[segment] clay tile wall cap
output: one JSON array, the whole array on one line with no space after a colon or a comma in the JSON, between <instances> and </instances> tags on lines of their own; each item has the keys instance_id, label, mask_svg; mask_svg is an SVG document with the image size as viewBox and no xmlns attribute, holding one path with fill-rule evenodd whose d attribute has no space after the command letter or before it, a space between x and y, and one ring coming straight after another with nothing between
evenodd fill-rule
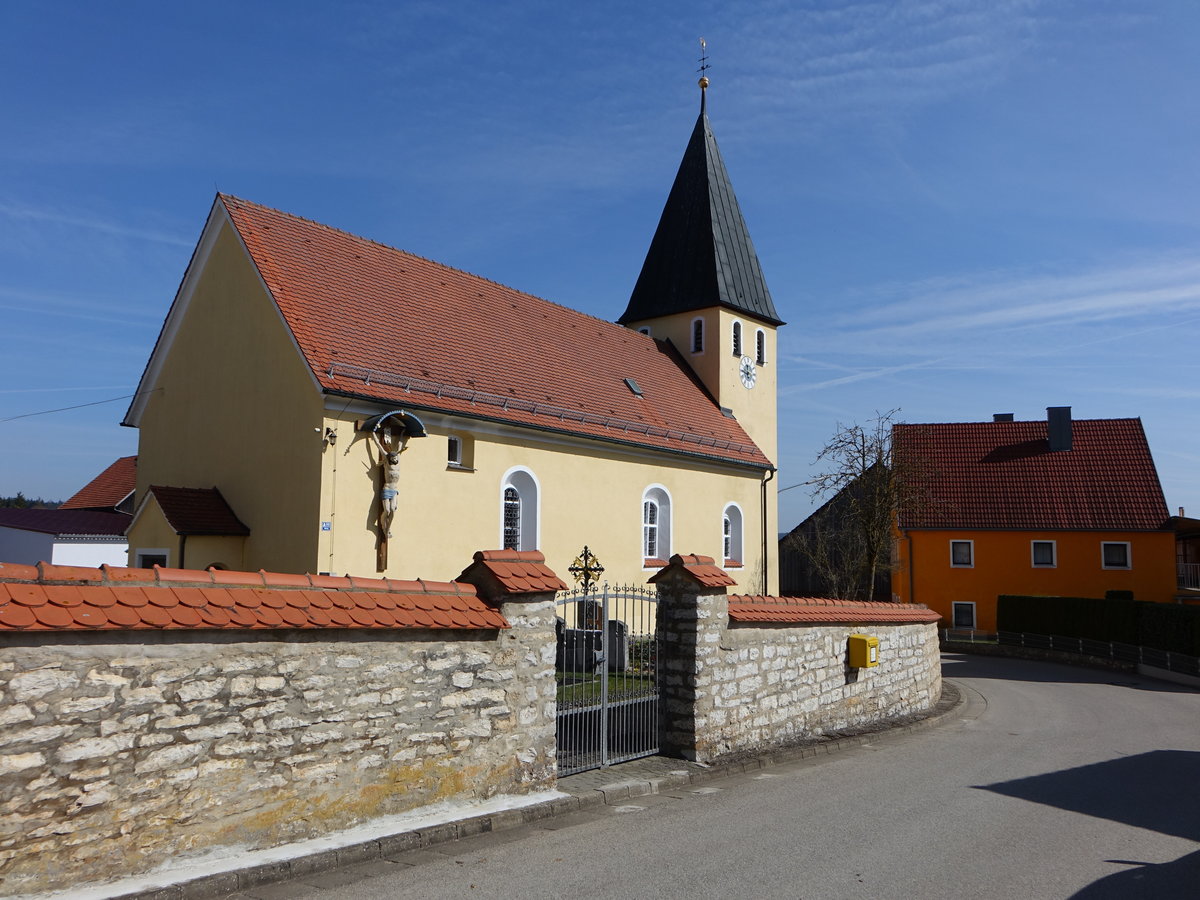
<instances>
[{"instance_id":1,"label":"clay tile wall cap","mask_svg":"<svg viewBox=\"0 0 1200 900\"><path fill-rule=\"evenodd\" d=\"M262 577L263 583L269 587L300 588L306 589L311 587L308 575L302 575L285 573L269 572L260 569L259 573Z\"/></svg>"},{"instance_id":2,"label":"clay tile wall cap","mask_svg":"<svg viewBox=\"0 0 1200 900\"><path fill-rule=\"evenodd\" d=\"M161 567L156 565L155 569L159 583L198 585L208 586L214 582L210 571Z\"/></svg>"},{"instance_id":3,"label":"clay tile wall cap","mask_svg":"<svg viewBox=\"0 0 1200 900\"><path fill-rule=\"evenodd\" d=\"M0 563L0 580L32 581L36 581L40 575L37 567L22 564L10 563Z\"/></svg>"},{"instance_id":4,"label":"clay tile wall cap","mask_svg":"<svg viewBox=\"0 0 1200 900\"><path fill-rule=\"evenodd\" d=\"M104 572L106 581L110 583L153 583L157 580L153 569L118 567L114 567L104 564L99 568Z\"/></svg>"},{"instance_id":5,"label":"clay tile wall cap","mask_svg":"<svg viewBox=\"0 0 1200 900\"><path fill-rule=\"evenodd\" d=\"M104 573L97 568L55 565L41 561L38 566L41 581L45 583L103 583Z\"/></svg>"},{"instance_id":6,"label":"clay tile wall cap","mask_svg":"<svg viewBox=\"0 0 1200 900\"><path fill-rule=\"evenodd\" d=\"M263 586L264 582L261 572L243 572L211 568L208 570L212 576L213 583L218 585L241 586Z\"/></svg>"}]
</instances>

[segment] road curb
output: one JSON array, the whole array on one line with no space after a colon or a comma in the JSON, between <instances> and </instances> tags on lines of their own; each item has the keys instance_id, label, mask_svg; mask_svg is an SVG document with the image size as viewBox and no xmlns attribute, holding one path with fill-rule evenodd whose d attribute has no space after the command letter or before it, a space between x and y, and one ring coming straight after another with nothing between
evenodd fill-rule
<instances>
[{"instance_id":1,"label":"road curb","mask_svg":"<svg viewBox=\"0 0 1200 900\"><path fill-rule=\"evenodd\" d=\"M273 861L208 875L170 885L109 895L112 900L215 900L237 892L380 859L388 859L400 853L437 846L467 837L529 825L545 819L608 805L621 805L621 801L801 761L936 727L975 703L961 685L944 678L942 695L932 712L920 719L860 733L839 736L702 767L673 759L664 763L689 767L644 778L629 779L571 791L571 776L560 780L558 789L567 795L524 807L450 821L285 860Z\"/></svg>"}]
</instances>

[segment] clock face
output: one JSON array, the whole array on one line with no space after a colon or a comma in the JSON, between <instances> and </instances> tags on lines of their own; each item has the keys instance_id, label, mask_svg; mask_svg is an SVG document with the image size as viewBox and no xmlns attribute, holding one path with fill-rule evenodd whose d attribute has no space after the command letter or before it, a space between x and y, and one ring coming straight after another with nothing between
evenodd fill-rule
<instances>
[{"instance_id":1,"label":"clock face","mask_svg":"<svg viewBox=\"0 0 1200 900\"><path fill-rule=\"evenodd\" d=\"M748 389L754 388L756 380L756 368L753 360L747 356L741 356L739 371L742 384Z\"/></svg>"}]
</instances>

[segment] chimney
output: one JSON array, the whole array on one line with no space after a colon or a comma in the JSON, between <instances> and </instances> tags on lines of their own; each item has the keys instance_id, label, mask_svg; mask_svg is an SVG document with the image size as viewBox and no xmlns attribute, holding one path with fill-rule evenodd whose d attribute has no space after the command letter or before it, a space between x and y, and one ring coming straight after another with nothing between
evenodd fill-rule
<instances>
[{"instance_id":1,"label":"chimney","mask_svg":"<svg viewBox=\"0 0 1200 900\"><path fill-rule=\"evenodd\" d=\"M993 413L993 422L1014 422L1014 413Z\"/></svg>"},{"instance_id":2,"label":"chimney","mask_svg":"<svg viewBox=\"0 0 1200 900\"><path fill-rule=\"evenodd\" d=\"M1047 420L1048 424L1047 433L1050 452L1067 451L1072 450L1072 428L1071 407L1047 407Z\"/></svg>"}]
</instances>

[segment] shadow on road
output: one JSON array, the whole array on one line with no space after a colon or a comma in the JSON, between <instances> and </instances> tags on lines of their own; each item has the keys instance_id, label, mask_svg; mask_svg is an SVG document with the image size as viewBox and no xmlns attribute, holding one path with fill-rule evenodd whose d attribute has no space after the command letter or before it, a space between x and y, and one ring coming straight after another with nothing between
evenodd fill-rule
<instances>
[{"instance_id":1,"label":"shadow on road","mask_svg":"<svg viewBox=\"0 0 1200 900\"><path fill-rule=\"evenodd\" d=\"M1195 785L1200 784L1200 751L1160 750L1056 772L980 787L1004 795L1200 842L1200 814L1197 809ZM1132 900L1139 897L1155 900L1195 900L1200 894L1200 850L1166 863L1120 860L1106 861L1132 867L1099 880L1073 895L1069 900Z\"/></svg>"},{"instance_id":2,"label":"shadow on road","mask_svg":"<svg viewBox=\"0 0 1200 900\"><path fill-rule=\"evenodd\" d=\"M1196 784L1200 784L1200 751L1159 750L1080 767L981 787L997 793L1200 842L1200 815L1197 808Z\"/></svg>"},{"instance_id":3,"label":"shadow on road","mask_svg":"<svg viewBox=\"0 0 1200 900\"><path fill-rule=\"evenodd\" d=\"M942 657L942 673L947 678L986 678L1030 682L1111 684L1145 691L1169 693L1197 693L1197 689L1188 686L1146 677L1136 673L1096 669L1051 662L1035 661L1017 658L980 656L970 654L944 653Z\"/></svg>"},{"instance_id":4,"label":"shadow on road","mask_svg":"<svg viewBox=\"0 0 1200 900\"><path fill-rule=\"evenodd\" d=\"M1124 860L1108 860L1108 862L1131 866L1128 870L1116 873L1097 881L1071 896L1068 900L1195 900L1200 882L1200 850L1171 862L1158 864Z\"/></svg>"}]
</instances>

